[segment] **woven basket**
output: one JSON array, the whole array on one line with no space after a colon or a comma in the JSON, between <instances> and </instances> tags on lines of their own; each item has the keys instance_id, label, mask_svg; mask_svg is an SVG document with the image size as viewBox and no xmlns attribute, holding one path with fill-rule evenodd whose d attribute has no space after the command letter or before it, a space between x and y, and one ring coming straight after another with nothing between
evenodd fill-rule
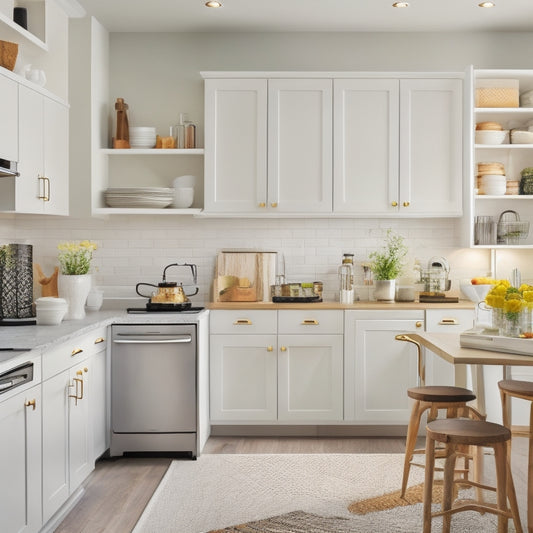
<instances>
[{"instance_id":1,"label":"woven basket","mask_svg":"<svg viewBox=\"0 0 533 533\"><path fill-rule=\"evenodd\" d=\"M18 44L7 41L0 40L0 66L1 66L13 72L15 66L18 53Z\"/></svg>"},{"instance_id":2,"label":"woven basket","mask_svg":"<svg viewBox=\"0 0 533 533\"><path fill-rule=\"evenodd\" d=\"M484 88L477 88L475 92L475 106L480 108L487 107L499 107L503 108L508 107L519 107L519 90L514 88L492 87L486 87Z\"/></svg>"}]
</instances>

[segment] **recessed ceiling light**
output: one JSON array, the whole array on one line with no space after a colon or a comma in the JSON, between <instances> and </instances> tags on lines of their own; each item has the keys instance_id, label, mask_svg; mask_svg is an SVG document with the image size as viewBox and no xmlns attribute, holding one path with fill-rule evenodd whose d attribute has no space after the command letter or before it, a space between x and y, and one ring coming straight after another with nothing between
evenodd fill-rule
<instances>
[{"instance_id":1,"label":"recessed ceiling light","mask_svg":"<svg viewBox=\"0 0 533 533\"><path fill-rule=\"evenodd\" d=\"M222 7L222 3L218 1L214 0L210 0L205 3L206 8L207 7L214 8L218 8Z\"/></svg>"},{"instance_id":2,"label":"recessed ceiling light","mask_svg":"<svg viewBox=\"0 0 533 533\"><path fill-rule=\"evenodd\" d=\"M409 3L404 1L397 1L392 4L393 7L400 8L405 8L409 7Z\"/></svg>"},{"instance_id":3,"label":"recessed ceiling light","mask_svg":"<svg viewBox=\"0 0 533 533\"><path fill-rule=\"evenodd\" d=\"M479 2L478 6L484 8L490 8L495 7L495 3L491 1L484 1L480 3Z\"/></svg>"}]
</instances>

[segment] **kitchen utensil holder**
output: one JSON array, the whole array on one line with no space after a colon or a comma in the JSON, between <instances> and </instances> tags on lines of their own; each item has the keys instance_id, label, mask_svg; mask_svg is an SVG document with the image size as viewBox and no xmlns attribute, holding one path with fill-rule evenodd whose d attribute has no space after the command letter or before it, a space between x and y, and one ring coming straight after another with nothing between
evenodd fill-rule
<instances>
[{"instance_id":1,"label":"kitchen utensil holder","mask_svg":"<svg viewBox=\"0 0 533 533\"><path fill-rule=\"evenodd\" d=\"M513 210L506 210L501 213L498 221L497 230L497 244L510 245L515 245L520 243L520 239L528 238L530 221L521 221L518 213ZM508 214L512 216L514 215L514 219L509 220Z\"/></svg>"},{"instance_id":2,"label":"kitchen utensil holder","mask_svg":"<svg viewBox=\"0 0 533 533\"><path fill-rule=\"evenodd\" d=\"M32 253L32 245L16 244L8 244L0 247L0 318L28 318L33 316L32 308L33 296L33 276Z\"/></svg>"}]
</instances>

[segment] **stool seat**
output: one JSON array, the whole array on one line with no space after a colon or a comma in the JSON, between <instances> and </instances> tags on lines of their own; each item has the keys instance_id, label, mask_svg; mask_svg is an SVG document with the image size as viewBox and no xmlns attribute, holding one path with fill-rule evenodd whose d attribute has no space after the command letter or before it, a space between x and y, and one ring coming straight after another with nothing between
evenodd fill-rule
<instances>
[{"instance_id":1,"label":"stool seat","mask_svg":"<svg viewBox=\"0 0 533 533\"><path fill-rule=\"evenodd\" d=\"M440 419L430 422L427 426L427 435L437 442L479 446L508 441L511 437L511 433L509 429L499 424L479 420L463 419Z\"/></svg>"},{"instance_id":2,"label":"stool seat","mask_svg":"<svg viewBox=\"0 0 533 533\"><path fill-rule=\"evenodd\" d=\"M499 388L504 391L517 397L525 399L533 400L533 382L517 380L503 380L498 383Z\"/></svg>"},{"instance_id":3,"label":"stool seat","mask_svg":"<svg viewBox=\"0 0 533 533\"><path fill-rule=\"evenodd\" d=\"M406 391L409 397L416 400L430 402L468 402L476 399L475 393L465 388L450 386L424 386L410 388Z\"/></svg>"}]
</instances>

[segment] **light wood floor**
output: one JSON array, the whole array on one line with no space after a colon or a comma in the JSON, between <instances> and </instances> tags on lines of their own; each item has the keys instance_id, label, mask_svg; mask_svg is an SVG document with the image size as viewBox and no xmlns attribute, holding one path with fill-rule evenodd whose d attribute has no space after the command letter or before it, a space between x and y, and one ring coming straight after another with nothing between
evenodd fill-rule
<instances>
[{"instance_id":1,"label":"light wood floor","mask_svg":"<svg viewBox=\"0 0 533 533\"><path fill-rule=\"evenodd\" d=\"M95 470L85 482L85 493L82 498L56 530L57 533L130 533L171 462L169 458L119 458L117 459L104 459L97 462ZM210 437L204 449L204 454L303 453L403 453L405 448L405 438L292 438ZM513 439L513 472L518 499L525 499L527 460L527 439ZM423 446L423 438L418 445Z\"/></svg>"}]
</instances>

